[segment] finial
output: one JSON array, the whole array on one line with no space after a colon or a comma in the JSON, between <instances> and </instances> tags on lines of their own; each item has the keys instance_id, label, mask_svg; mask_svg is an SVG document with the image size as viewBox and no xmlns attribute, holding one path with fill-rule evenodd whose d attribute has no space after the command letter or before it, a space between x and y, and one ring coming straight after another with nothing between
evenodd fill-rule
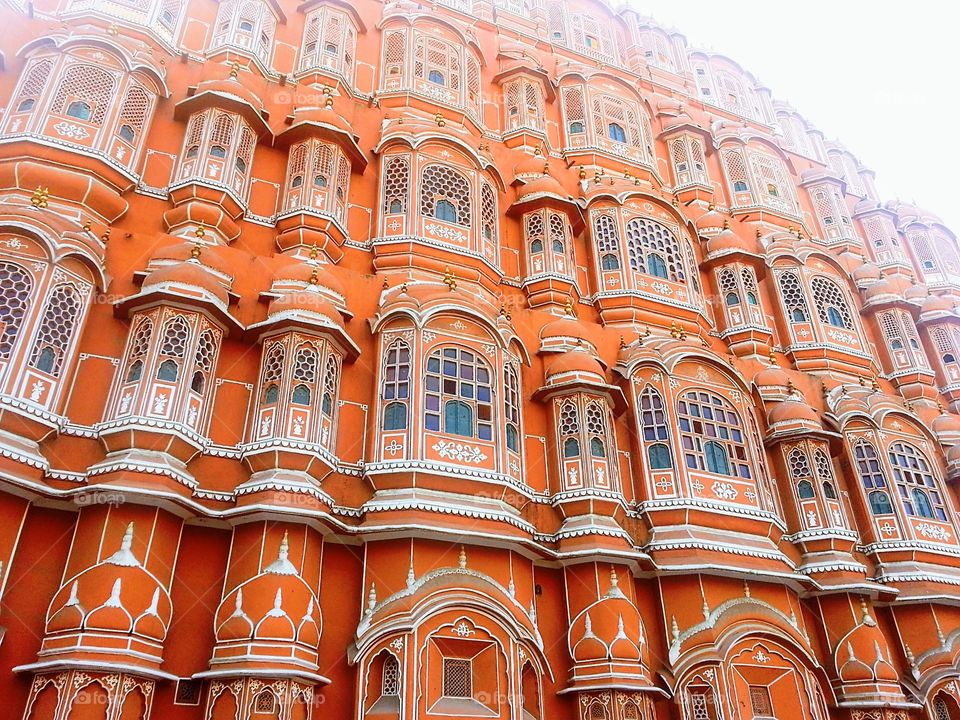
<instances>
[{"instance_id":1,"label":"finial","mask_svg":"<svg viewBox=\"0 0 960 720\"><path fill-rule=\"evenodd\" d=\"M375 584L372 583L370 589L368 596L367 609L367 613L370 614L376 606L377 600L377 594Z\"/></svg>"},{"instance_id":2,"label":"finial","mask_svg":"<svg viewBox=\"0 0 960 720\"><path fill-rule=\"evenodd\" d=\"M90 232L91 228L91 221L89 220L85 220L82 226L82 230L86 232Z\"/></svg>"},{"instance_id":3,"label":"finial","mask_svg":"<svg viewBox=\"0 0 960 720\"><path fill-rule=\"evenodd\" d=\"M439 128L445 127L446 121L443 115L439 111L435 114L434 119Z\"/></svg>"},{"instance_id":4,"label":"finial","mask_svg":"<svg viewBox=\"0 0 960 720\"><path fill-rule=\"evenodd\" d=\"M671 337L675 339L679 339L679 330L675 321L671 321L670 332Z\"/></svg>"},{"instance_id":5,"label":"finial","mask_svg":"<svg viewBox=\"0 0 960 720\"><path fill-rule=\"evenodd\" d=\"M580 166L579 169L578 176L580 180L585 180L587 176L587 174L583 166Z\"/></svg>"},{"instance_id":6,"label":"finial","mask_svg":"<svg viewBox=\"0 0 960 720\"><path fill-rule=\"evenodd\" d=\"M769 349L768 357L771 365L776 366L777 364L777 359L775 350L772 345Z\"/></svg>"},{"instance_id":7,"label":"finial","mask_svg":"<svg viewBox=\"0 0 960 720\"><path fill-rule=\"evenodd\" d=\"M677 195L673 195L672 202L673 207L678 208L679 208L680 204L679 198Z\"/></svg>"},{"instance_id":8,"label":"finial","mask_svg":"<svg viewBox=\"0 0 960 720\"><path fill-rule=\"evenodd\" d=\"M237 79L240 67L239 62L234 61L230 66L230 70L229 77L234 80Z\"/></svg>"},{"instance_id":9,"label":"finial","mask_svg":"<svg viewBox=\"0 0 960 720\"><path fill-rule=\"evenodd\" d=\"M464 546L461 545L458 558L458 567L461 569L466 569L467 565L467 555Z\"/></svg>"},{"instance_id":10,"label":"finial","mask_svg":"<svg viewBox=\"0 0 960 720\"><path fill-rule=\"evenodd\" d=\"M793 379L788 379L787 384L787 390L789 395L795 395L798 391L792 380Z\"/></svg>"},{"instance_id":11,"label":"finial","mask_svg":"<svg viewBox=\"0 0 960 720\"><path fill-rule=\"evenodd\" d=\"M447 286L450 291L456 290L457 284L455 276L453 272L448 265L446 266L443 281Z\"/></svg>"},{"instance_id":12,"label":"finial","mask_svg":"<svg viewBox=\"0 0 960 720\"><path fill-rule=\"evenodd\" d=\"M713 201L714 200L711 200L708 205L708 212L711 212L715 211L716 207Z\"/></svg>"},{"instance_id":13,"label":"finial","mask_svg":"<svg viewBox=\"0 0 960 720\"><path fill-rule=\"evenodd\" d=\"M115 565L129 567L138 566L139 562L133 554L131 549L133 540L134 530L134 523L130 522L127 526L121 541L119 550L109 557L105 562Z\"/></svg>"},{"instance_id":14,"label":"finial","mask_svg":"<svg viewBox=\"0 0 960 720\"><path fill-rule=\"evenodd\" d=\"M194 234L197 239L202 240L206 234L206 230L204 224L201 222L195 230Z\"/></svg>"},{"instance_id":15,"label":"finial","mask_svg":"<svg viewBox=\"0 0 960 720\"><path fill-rule=\"evenodd\" d=\"M536 146L534 149L534 156L539 157L543 154L542 153L540 146Z\"/></svg>"},{"instance_id":16,"label":"finial","mask_svg":"<svg viewBox=\"0 0 960 720\"><path fill-rule=\"evenodd\" d=\"M318 257L318 249L315 242L311 248L309 252L309 259L312 261L316 261Z\"/></svg>"},{"instance_id":17,"label":"finial","mask_svg":"<svg viewBox=\"0 0 960 720\"><path fill-rule=\"evenodd\" d=\"M201 256L202 252L202 246L200 243L198 238L196 242L192 246L190 254L192 260L198 261Z\"/></svg>"},{"instance_id":18,"label":"finial","mask_svg":"<svg viewBox=\"0 0 960 720\"><path fill-rule=\"evenodd\" d=\"M31 197L30 204L39 209L44 209L48 207L49 187L42 187L38 185Z\"/></svg>"},{"instance_id":19,"label":"finial","mask_svg":"<svg viewBox=\"0 0 960 720\"><path fill-rule=\"evenodd\" d=\"M749 583L745 578L744 583L744 596L747 598L751 598L751 591Z\"/></svg>"},{"instance_id":20,"label":"finial","mask_svg":"<svg viewBox=\"0 0 960 720\"><path fill-rule=\"evenodd\" d=\"M107 33L112 36L117 36L119 33L119 29L116 24L111 24L107 29Z\"/></svg>"},{"instance_id":21,"label":"finial","mask_svg":"<svg viewBox=\"0 0 960 720\"><path fill-rule=\"evenodd\" d=\"M316 286L319 282L318 277L318 273L317 268L313 268L310 276L308 281L311 286Z\"/></svg>"},{"instance_id":22,"label":"finial","mask_svg":"<svg viewBox=\"0 0 960 720\"><path fill-rule=\"evenodd\" d=\"M547 176L548 174L549 176L549 162L544 162L543 171L543 175Z\"/></svg>"},{"instance_id":23,"label":"finial","mask_svg":"<svg viewBox=\"0 0 960 720\"><path fill-rule=\"evenodd\" d=\"M382 285L382 289L385 290L389 288L389 284L387 279L385 276L383 279Z\"/></svg>"},{"instance_id":24,"label":"finial","mask_svg":"<svg viewBox=\"0 0 960 720\"><path fill-rule=\"evenodd\" d=\"M621 350L626 349L627 345L625 341L624 335L620 335L619 343L619 347Z\"/></svg>"},{"instance_id":25,"label":"finial","mask_svg":"<svg viewBox=\"0 0 960 720\"><path fill-rule=\"evenodd\" d=\"M572 298L569 296L567 296L564 303L564 313L572 317L576 317Z\"/></svg>"},{"instance_id":26,"label":"finial","mask_svg":"<svg viewBox=\"0 0 960 720\"><path fill-rule=\"evenodd\" d=\"M102 234L101 233L100 239L103 243L107 243L110 239L111 235L111 228L107 226Z\"/></svg>"},{"instance_id":27,"label":"finial","mask_svg":"<svg viewBox=\"0 0 960 720\"><path fill-rule=\"evenodd\" d=\"M869 613L867 606L866 599L861 596L860 601L862 619L862 623L867 626L872 627L876 627L876 622L872 616Z\"/></svg>"},{"instance_id":28,"label":"finial","mask_svg":"<svg viewBox=\"0 0 960 720\"><path fill-rule=\"evenodd\" d=\"M725 218L723 222L723 229L725 230L729 230L730 228L730 223L729 219Z\"/></svg>"},{"instance_id":29,"label":"finial","mask_svg":"<svg viewBox=\"0 0 960 720\"><path fill-rule=\"evenodd\" d=\"M611 588L618 589L618 578L617 573L615 567L611 564L609 573L610 577Z\"/></svg>"},{"instance_id":30,"label":"finial","mask_svg":"<svg viewBox=\"0 0 960 720\"><path fill-rule=\"evenodd\" d=\"M671 616L671 633L672 637L675 642L679 640L679 628L675 616Z\"/></svg>"},{"instance_id":31,"label":"finial","mask_svg":"<svg viewBox=\"0 0 960 720\"><path fill-rule=\"evenodd\" d=\"M702 606L702 613L705 620L709 619L710 613L710 609L707 601L704 596Z\"/></svg>"},{"instance_id":32,"label":"finial","mask_svg":"<svg viewBox=\"0 0 960 720\"><path fill-rule=\"evenodd\" d=\"M871 387L872 391L876 393L880 390L880 387L878 382L874 376L872 379L871 377Z\"/></svg>"},{"instance_id":33,"label":"finial","mask_svg":"<svg viewBox=\"0 0 960 720\"><path fill-rule=\"evenodd\" d=\"M414 568L412 560L409 567L406 581L406 585L408 589L413 587L416 582L416 577Z\"/></svg>"}]
</instances>

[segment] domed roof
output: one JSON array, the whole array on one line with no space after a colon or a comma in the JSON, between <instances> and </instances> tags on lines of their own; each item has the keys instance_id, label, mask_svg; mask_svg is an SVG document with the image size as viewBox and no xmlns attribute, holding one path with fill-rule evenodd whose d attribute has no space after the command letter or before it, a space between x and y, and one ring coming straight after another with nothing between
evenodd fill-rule
<instances>
[{"instance_id":1,"label":"domed roof","mask_svg":"<svg viewBox=\"0 0 960 720\"><path fill-rule=\"evenodd\" d=\"M546 363L545 376L548 382L555 379L572 377L599 382L605 382L605 375L603 367L590 353L580 350L570 350L552 358Z\"/></svg>"},{"instance_id":2,"label":"domed roof","mask_svg":"<svg viewBox=\"0 0 960 720\"><path fill-rule=\"evenodd\" d=\"M207 80L199 83L192 95L179 102L176 107L175 117L182 118L191 113L207 107L218 107L230 109L240 113L254 128L261 135L271 131L264 117L265 113L262 100L234 75L227 79Z\"/></svg>"},{"instance_id":3,"label":"domed roof","mask_svg":"<svg viewBox=\"0 0 960 720\"><path fill-rule=\"evenodd\" d=\"M559 182L550 175L544 174L526 183L520 190L518 194L518 200L523 201L543 196L554 196L564 199L568 198Z\"/></svg>"},{"instance_id":4,"label":"domed roof","mask_svg":"<svg viewBox=\"0 0 960 720\"><path fill-rule=\"evenodd\" d=\"M938 435L946 433L951 434L960 433L960 417L951 413L944 412L934 419L931 425L932 430Z\"/></svg>"},{"instance_id":5,"label":"domed roof","mask_svg":"<svg viewBox=\"0 0 960 720\"><path fill-rule=\"evenodd\" d=\"M781 387L786 388L790 381L789 377L783 369L776 365L771 365L757 372L754 378L755 384L759 387Z\"/></svg>"},{"instance_id":6,"label":"domed roof","mask_svg":"<svg viewBox=\"0 0 960 720\"><path fill-rule=\"evenodd\" d=\"M615 571L611 570L611 585L603 596L580 612L574 619L568 632L568 641L571 653L577 662L624 662L630 664L639 677L643 674L644 659L642 649L646 641L642 619L636 607L619 588Z\"/></svg>"},{"instance_id":7,"label":"domed roof","mask_svg":"<svg viewBox=\"0 0 960 720\"><path fill-rule=\"evenodd\" d=\"M883 278L873 283L865 290L864 296L867 301L873 300L884 297L892 296L896 296L896 289L888 278Z\"/></svg>"},{"instance_id":8,"label":"domed roof","mask_svg":"<svg viewBox=\"0 0 960 720\"><path fill-rule=\"evenodd\" d=\"M929 291L926 285L907 280L907 285L903 290L903 297L908 300L921 300L928 296Z\"/></svg>"},{"instance_id":9,"label":"domed roof","mask_svg":"<svg viewBox=\"0 0 960 720\"><path fill-rule=\"evenodd\" d=\"M322 621L316 598L287 557L287 538L285 534L277 558L261 572L226 595L218 608L216 618L216 637L218 644L241 643L261 639L277 642L294 642L315 650L320 638Z\"/></svg>"},{"instance_id":10,"label":"domed roof","mask_svg":"<svg viewBox=\"0 0 960 720\"><path fill-rule=\"evenodd\" d=\"M158 261L190 261L194 256L198 247L197 242L179 242L158 248L151 258L151 262ZM201 254L200 258L203 265L223 275L231 275L229 266L221 247L214 245L204 245L200 248Z\"/></svg>"},{"instance_id":11,"label":"domed roof","mask_svg":"<svg viewBox=\"0 0 960 720\"><path fill-rule=\"evenodd\" d=\"M294 112L293 127L302 123L311 123L329 126L352 137L353 129L344 117L334 109L332 100L319 107L305 107L297 108Z\"/></svg>"},{"instance_id":12,"label":"domed roof","mask_svg":"<svg viewBox=\"0 0 960 720\"><path fill-rule=\"evenodd\" d=\"M205 93L212 93L232 97L247 104L258 113L263 110L263 102L253 91L248 88L236 77L225 79L216 79L203 81L199 83L194 94L195 97Z\"/></svg>"},{"instance_id":13,"label":"domed roof","mask_svg":"<svg viewBox=\"0 0 960 720\"><path fill-rule=\"evenodd\" d=\"M950 298L940 295L935 295L931 294L926 297L923 302L921 308L921 313L948 313L954 311L954 301Z\"/></svg>"},{"instance_id":14,"label":"domed roof","mask_svg":"<svg viewBox=\"0 0 960 720\"><path fill-rule=\"evenodd\" d=\"M560 350L580 347L595 351L595 345L589 337L584 324L571 315L567 315L543 325L539 334L541 342L541 350Z\"/></svg>"},{"instance_id":15,"label":"domed roof","mask_svg":"<svg viewBox=\"0 0 960 720\"><path fill-rule=\"evenodd\" d=\"M131 522L126 528L117 551L65 583L51 602L46 629L48 633L83 630L99 635L104 634L135 634L163 643L172 615L172 605L169 595L156 578L144 569L132 550L134 526ZM111 646L116 642L115 638L106 642Z\"/></svg>"},{"instance_id":16,"label":"domed roof","mask_svg":"<svg viewBox=\"0 0 960 720\"><path fill-rule=\"evenodd\" d=\"M224 305L229 304L229 296L227 291L213 275L205 269L198 261L191 260L183 262L162 266L150 272L143 282L143 289L164 285L173 285L185 288L196 289L211 295Z\"/></svg>"},{"instance_id":17,"label":"domed roof","mask_svg":"<svg viewBox=\"0 0 960 720\"><path fill-rule=\"evenodd\" d=\"M728 220L724 220L723 229L716 235L710 238L706 245L706 251L708 256L712 257L733 252L742 252L754 255L763 254L755 238L743 239L730 229Z\"/></svg>"},{"instance_id":18,"label":"domed roof","mask_svg":"<svg viewBox=\"0 0 960 720\"><path fill-rule=\"evenodd\" d=\"M813 426L817 428L822 428L820 419L815 410L804 402L794 397L792 397L775 404L768 414L768 423L772 429L778 429L778 426Z\"/></svg>"},{"instance_id":19,"label":"domed roof","mask_svg":"<svg viewBox=\"0 0 960 720\"><path fill-rule=\"evenodd\" d=\"M723 228L727 219L720 213L716 211L715 206L711 203L708 208L708 211L699 217L696 221L696 226L699 232L704 232L716 231Z\"/></svg>"},{"instance_id":20,"label":"domed roof","mask_svg":"<svg viewBox=\"0 0 960 720\"><path fill-rule=\"evenodd\" d=\"M546 169L548 165L547 160L538 152L527 156L516 165L514 169L515 180L528 180L545 174Z\"/></svg>"},{"instance_id":21,"label":"domed roof","mask_svg":"<svg viewBox=\"0 0 960 720\"><path fill-rule=\"evenodd\" d=\"M880 268L875 264L871 262L865 262L853 271L852 276L855 281L860 282L872 282L881 279L882 275Z\"/></svg>"},{"instance_id":22,"label":"domed roof","mask_svg":"<svg viewBox=\"0 0 960 720\"><path fill-rule=\"evenodd\" d=\"M328 290L342 299L346 297L345 287L339 279L323 264L312 262L304 262L300 260L294 260L283 265L274 272L273 279L273 284L296 283L307 283L316 285Z\"/></svg>"},{"instance_id":23,"label":"domed roof","mask_svg":"<svg viewBox=\"0 0 960 720\"><path fill-rule=\"evenodd\" d=\"M283 313L311 314L320 316L331 324L342 327L341 315L335 306L328 300L324 298L316 288L309 286L307 288L297 291L290 291L271 301L268 311L268 317L273 318Z\"/></svg>"}]
</instances>

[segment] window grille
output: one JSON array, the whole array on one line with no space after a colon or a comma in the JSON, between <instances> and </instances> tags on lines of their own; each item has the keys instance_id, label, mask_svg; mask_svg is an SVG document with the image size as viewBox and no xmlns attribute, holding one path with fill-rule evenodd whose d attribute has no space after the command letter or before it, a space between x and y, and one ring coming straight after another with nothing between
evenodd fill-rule
<instances>
[{"instance_id":1,"label":"window grille","mask_svg":"<svg viewBox=\"0 0 960 720\"><path fill-rule=\"evenodd\" d=\"M115 81L112 75L106 71L91 65L79 64L67 68L56 89L50 111L59 115L66 112L70 104L79 101L86 102L91 108L88 120L93 124L102 125L115 92Z\"/></svg>"},{"instance_id":2,"label":"window grille","mask_svg":"<svg viewBox=\"0 0 960 720\"><path fill-rule=\"evenodd\" d=\"M595 217L594 224L594 233L601 262L602 269L607 270L618 269L620 265L620 256L617 220L611 215L603 214Z\"/></svg>"},{"instance_id":3,"label":"window grille","mask_svg":"<svg viewBox=\"0 0 960 720\"><path fill-rule=\"evenodd\" d=\"M481 190L481 214L482 232L485 240L493 247L497 247L498 231L498 222L496 200L496 195L491 185L487 182L483 182Z\"/></svg>"},{"instance_id":4,"label":"window grille","mask_svg":"<svg viewBox=\"0 0 960 720\"><path fill-rule=\"evenodd\" d=\"M506 428L506 444L509 450L519 453L520 429L520 414L521 400L519 390L519 381L516 369L507 363L504 367L504 401Z\"/></svg>"},{"instance_id":5,"label":"window grille","mask_svg":"<svg viewBox=\"0 0 960 720\"><path fill-rule=\"evenodd\" d=\"M608 457L608 437L605 411L597 402L591 402L587 405L585 414L587 435L590 448L590 454L594 457Z\"/></svg>"},{"instance_id":6,"label":"window grille","mask_svg":"<svg viewBox=\"0 0 960 720\"><path fill-rule=\"evenodd\" d=\"M44 310L29 361L30 366L56 377L60 376L64 359L71 343L83 306L82 298L77 288L70 284L59 284L52 290Z\"/></svg>"},{"instance_id":7,"label":"window grille","mask_svg":"<svg viewBox=\"0 0 960 720\"><path fill-rule=\"evenodd\" d=\"M472 672L471 661L467 659L443 658L443 693L444 697L461 698L472 698Z\"/></svg>"},{"instance_id":8,"label":"window grille","mask_svg":"<svg viewBox=\"0 0 960 720\"><path fill-rule=\"evenodd\" d=\"M702 391L689 391L678 400L678 413L683 451L687 467L693 470L705 471L748 479L752 477L745 438L739 417L726 400L720 396ZM722 450L722 455L717 455L717 449Z\"/></svg>"},{"instance_id":9,"label":"window grille","mask_svg":"<svg viewBox=\"0 0 960 720\"><path fill-rule=\"evenodd\" d=\"M733 192L738 194L749 193L749 203L754 202L746 165L742 152L738 150L728 149L721 152L721 157Z\"/></svg>"},{"instance_id":10,"label":"window grille","mask_svg":"<svg viewBox=\"0 0 960 720\"><path fill-rule=\"evenodd\" d=\"M16 344L18 335L31 304L34 283L30 274L23 267L10 262L0 261L0 361L9 359Z\"/></svg>"},{"instance_id":11,"label":"window grille","mask_svg":"<svg viewBox=\"0 0 960 720\"><path fill-rule=\"evenodd\" d=\"M34 109L45 88L54 63L48 59L41 59L31 64L24 74L16 100L9 105L13 112L24 112Z\"/></svg>"},{"instance_id":12,"label":"window grille","mask_svg":"<svg viewBox=\"0 0 960 720\"><path fill-rule=\"evenodd\" d=\"M139 380L142 375L143 365L149 349L153 326L153 321L147 317L139 317L131 335L129 343L130 350L128 356L127 370L125 374L125 382L131 382Z\"/></svg>"},{"instance_id":13,"label":"window grille","mask_svg":"<svg viewBox=\"0 0 960 720\"><path fill-rule=\"evenodd\" d=\"M661 224L645 218L633 218L626 224L627 249L630 266L633 271L668 279L677 282L683 282L685 277L678 239L670 229Z\"/></svg>"},{"instance_id":14,"label":"window grille","mask_svg":"<svg viewBox=\"0 0 960 720\"><path fill-rule=\"evenodd\" d=\"M639 396L641 428L643 440L647 445L647 452L650 470L667 469L672 467L672 460L669 445L669 433L664 402L662 396L653 387L647 387Z\"/></svg>"},{"instance_id":15,"label":"window grille","mask_svg":"<svg viewBox=\"0 0 960 720\"><path fill-rule=\"evenodd\" d=\"M391 81L402 81L405 72L406 58L406 47L407 43L405 30L399 30L388 33L384 40L384 58L382 82L386 88L393 89L392 85L387 84Z\"/></svg>"},{"instance_id":16,"label":"window grille","mask_svg":"<svg viewBox=\"0 0 960 720\"><path fill-rule=\"evenodd\" d=\"M128 91L120 110L118 124L120 128L127 126L133 131L133 138L138 138L145 125L151 104L150 97L144 89L134 84Z\"/></svg>"},{"instance_id":17,"label":"window grille","mask_svg":"<svg viewBox=\"0 0 960 720\"><path fill-rule=\"evenodd\" d=\"M465 227L471 227L471 197L470 184L466 177L449 167L443 165L433 164L427 166L422 173L420 188L420 211L423 218L435 217L435 211L439 200L445 200L452 204L455 210L455 223Z\"/></svg>"},{"instance_id":18,"label":"window grille","mask_svg":"<svg viewBox=\"0 0 960 720\"><path fill-rule=\"evenodd\" d=\"M824 277L815 277L811 282L814 304L817 309L818 315L823 324L843 327L848 330L854 330L853 319L844 293L836 283ZM832 307L836 312L831 312Z\"/></svg>"},{"instance_id":19,"label":"window grille","mask_svg":"<svg viewBox=\"0 0 960 720\"><path fill-rule=\"evenodd\" d=\"M558 425L558 433L562 450L563 458L574 458L580 456L580 431L579 412L577 406L572 402L567 401L562 405Z\"/></svg>"},{"instance_id":20,"label":"window grille","mask_svg":"<svg viewBox=\"0 0 960 720\"><path fill-rule=\"evenodd\" d=\"M584 94L582 87L577 86L573 87L564 88L562 92L564 114L565 118L568 136L584 133L586 130L586 120Z\"/></svg>"},{"instance_id":21,"label":"window grille","mask_svg":"<svg viewBox=\"0 0 960 720\"><path fill-rule=\"evenodd\" d=\"M408 156L393 156L386 159L384 173L383 200L383 212L392 214L406 212L407 200L410 193L410 165Z\"/></svg>"},{"instance_id":22,"label":"window grille","mask_svg":"<svg viewBox=\"0 0 960 720\"><path fill-rule=\"evenodd\" d=\"M384 661L382 671L381 695L385 697L398 697L400 694L400 668L399 661L393 655L388 655Z\"/></svg>"},{"instance_id":23,"label":"window grille","mask_svg":"<svg viewBox=\"0 0 960 720\"><path fill-rule=\"evenodd\" d=\"M349 17L344 13L332 7L323 7L312 13L308 18L305 27L301 50L300 71L323 68L342 74L348 81L352 82L356 39L356 31Z\"/></svg>"},{"instance_id":24,"label":"window grille","mask_svg":"<svg viewBox=\"0 0 960 720\"><path fill-rule=\"evenodd\" d=\"M474 352L459 348L448 347L434 351L428 359L425 378L425 427L431 431L441 431L441 416L443 432L490 441L493 436L492 392L490 371L485 362Z\"/></svg>"},{"instance_id":25,"label":"window grille","mask_svg":"<svg viewBox=\"0 0 960 720\"><path fill-rule=\"evenodd\" d=\"M788 456L787 464L793 479L807 478L812 477L812 475L807 454L802 450L798 448L794 448Z\"/></svg>"},{"instance_id":26,"label":"window grille","mask_svg":"<svg viewBox=\"0 0 960 720\"><path fill-rule=\"evenodd\" d=\"M752 712L754 717L772 717L773 713L772 705L768 686L750 686L749 690L751 703Z\"/></svg>"},{"instance_id":27,"label":"window grille","mask_svg":"<svg viewBox=\"0 0 960 720\"><path fill-rule=\"evenodd\" d=\"M786 308L788 319L792 322L807 322L810 316L807 307L807 302L799 276L793 272L782 272L778 278L778 283L782 300Z\"/></svg>"},{"instance_id":28,"label":"window grille","mask_svg":"<svg viewBox=\"0 0 960 720\"><path fill-rule=\"evenodd\" d=\"M339 386L339 365L337 357L332 354L327 357L324 374L323 394L321 400L321 412L329 418L333 418ZM329 439L333 440L333 433Z\"/></svg>"},{"instance_id":29,"label":"window grille","mask_svg":"<svg viewBox=\"0 0 960 720\"><path fill-rule=\"evenodd\" d=\"M947 522L947 512L945 504L926 458L918 449L907 443L898 442L891 445L889 452L889 457L898 489L907 514Z\"/></svg>"},{"instance_id":30,"label":"window grille","mask_svg":"<svg viewBox=\"0 0 960 720\"><path fill-rule=\"evenodd\" d=\"M940 696L934 700L934 720L952 720L952 718L946 703Z\"/></svg>"},{"instance_id":31,"label":"window grille","mask_svg":"<svg viewBox=\"0 0 960 720\"><path fill-rule=\"evenodd\" d=\"M255 697L254 708L254 712L259 713L274 713L276 709L276 697L269 690L263 690Z\"/></svg>"}]
</instances>

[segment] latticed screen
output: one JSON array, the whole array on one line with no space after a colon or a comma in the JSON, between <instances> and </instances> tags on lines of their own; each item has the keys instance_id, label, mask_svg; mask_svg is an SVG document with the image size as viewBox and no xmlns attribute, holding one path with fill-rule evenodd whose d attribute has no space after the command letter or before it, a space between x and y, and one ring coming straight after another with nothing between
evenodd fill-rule
<instances>
[{"instance_id":1,"label":"latticed screen","mask_svg":"<svg viewBox=\"0 0 960 720\"><path fill-rule=\"evenodd\" d=\"M400 693L400 668L398 660L392 656L388 656L383 663L381 694L386 697L397 697Z\"/></svg>"},{"instance_id":2,"label":"latticed screen","mask_svg":"<svg viewBox=\"0 0 960 720\"><path fill-rule=\"evenodd\" d=\"M764 686L750 686L750 697L753 716L757 718L765 718L772 717L773 713L770 695L768 687Z\"/></svg>"},{"instance_id":3,"label":"latticed screen","mask_svg":"<svg viewBox=\"0 0 960 720\"><path fill-rule=\"evenodd\" d=\"M472 672L471 661L467 659L443 658L443 696L457 698L472 698Z\"/></svg>"},{"instance_id":4,"label":"latticed screen","mask_svg":"<svg viewBox=\"0 0 960 720\"><path fill-rule=\"evenodd\" d=\"M54 288L46 305L30 358L30 366L59 377L64 358L74 333L82 308L82 297L75 286L62 283Z\"/></svg>"},{"instance_id":5,"label":"latticed screen","mask_svg":"<svg viewBox=\"0 0 960 720\"><path fill-rule=\"evenodd\" d=\"M662 224L643 218L634 218L627 223L626 228L628 257L631 269L638 272L663 278L682 283L685 277L678 240L671 230Z\"/></svg>"},{"instance_id":6,"label":"latticed screen","mask_svg":"<svg viewBox=\"0 0 960 720\"><path fill-rule=\"evenodd\" d=\"M16 264L7 262L0 262L0 359L9 359L30 303L33 281L25 269Z\"/></svg>"},{"instance_id":7,"label":"latticed screen","mask_svg":"<svg viewBox=\"0 0 960 720\"><path fill-rule=\"evenodd\" d=\"M854 330L853 321L847 301L841 289L835 282L823 277L816 277L811 282L814 303L821 321L826 324L842 327L848 330Z\"/></svg>"},{"instance_id":8,"label":"latticed screen","mask_svg":"<svg viewBox=\"0 0 960 720\"><path fill-rule=\"evenodd\" d=\"M115 92L115 79L107 72L92 65L76 65L67 69L55 92L51 108L52 112L59 114L65 113L98 125L102 124L107 112L109 103ZM85 111L81 106L86 105Z\"/></svg>"},{"instance_id":9,"label":"latticed screen","mask_svg":"<svg viewBox=\"0 0 960 720\"><path fill-rule=\"evenodd\" d=\"M794 272L784 272L777 278L781 297L787 310L788 319L792 322L805 322L809 320L806 298L799 278Z\"/></svg>"},{"instance_id":10,"label":"latticed screen","mask_svg":"<svg viewBox=\"0 0 960 720\"><path fill-rule=\"evenodd\" d=\"M470 183L462 174L446 166L434 164L426 167L422 174L420 192L420 210L423 217L433 217L467 227L471 225L471 202Z\"/></svg>"}]
</instances>

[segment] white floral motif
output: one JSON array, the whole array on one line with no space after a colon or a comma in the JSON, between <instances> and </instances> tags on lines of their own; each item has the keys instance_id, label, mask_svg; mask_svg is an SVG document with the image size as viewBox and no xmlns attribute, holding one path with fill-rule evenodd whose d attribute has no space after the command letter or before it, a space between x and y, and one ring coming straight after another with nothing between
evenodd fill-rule
<instances>
[{"instance_id":1,"label":"white floral motif","mask_svg":"<svg viewBox=\"0 0 960 720\"><path fill-rule=\"evenodd\" d=\"M163 414L169 401L169 396L165 395L159 395L154 398L152 410L156 414Z\"/></svg>"},{"instance_id":2,"label":"white floral motif","mask_svg":"<svg viewBox=\"0 0 960 720\"><path fill-rule=\"evenodd\" d=\"M762 649L758 649L757 653L752 657L758 662L764 664L769 662L770 658L764 653Z\"/></svg>"},{"instance_id":3,"label":"white floral motif","mask_svg":"<svg viewBox=\"0 0 960 720\"><path fill-rule=\"evenodd\" d=\"M704 487L702 483L698 480L694 480L691 484L691 486L697 494L702 493Z\"/></svg>"},{"instance_id":4,"label":"white floral motif","mask_svg":"<svg viewBox=\"0 0 960 720\"><path fill-rule=\"evenodd\" d=\"M431 233L444 239L459 242L464 242L466 239L466 235L462 232L453 228L436 224L437 223L427 223L424 228Z\"/></svg>"},{"instance_id":5,"label":"white floral motif","mask_svg":"<svg viewBox=\"0 0 960 720\"><path fill-rule=\"evenodd\" d=\"M35 402L39 400L42 396L46 388L46 383L39 381L35 381L31 387L31 390L29 398L30 400Z\"/></svg>"},{"instance_id":6,"label":"white floral motif","mask_svg":"<svg viewBox=\"0 0 960 720\"><path fill-rule=\"evenodd\" d=\"M461 637L467 637L475 633L475 631L471 629L467 623L462 621L455 627L454 632Z\"/></svg>"},{"instance_id":7,"label":"white floral motif","mask_svg":"<svg viewBox=\"0 0 960 720\"><path fill-rule=\"evenodd\" d=\"M459 461L479 464L487 459L487 455L478 447L474 447L464 443L451 442L440 440L432 447L441 457Z\"/></svg>"},{"instance_id":8,"label":"white floral motif","mask_svg":"<svg viewBox=\"0 0 960 720\"><path fill-rule=\"evenodd\" d=\"M398 443L396 439L392 439L390 443L384 447L384 451L388 453L392 456L394 456L403 449L402 445Z\"/></svg>"},{"instance_id":9,"label":"white floral motif","mask_svg":"<svg viewBox=\"0 0 960 720\"><path fill-rule=\"evenodd\" d=\"M941 526L928 523L921 523L916 526L916 531L921 535L928 538L944 541L948 541L951 537L950 533Z\"/></svg>"},{"instance_id":10,"label":"white floral motif","mask_svg":"<svg viewBox=\"0 0 960 720\"><path fill-rule=\"evenodd\" d=\"M390 644L395 650L400 651L403 646L403 638L396 638Z\"/></svg>"},{"instance_id":11,"label":"white floral motif","mask_svg":"<svg viewBox=\"0 0 960 720\"><path fill-rule=\"evenodd\" d=\"M125 413L129 411L132 401L133 397L131 392L126 392L122 397L120 403L120 412Z\"/></svg>"},{"instance_id":12,"label":"white floral motif","mask_svg":"<svg viewBox=\"0 0 960 720\"><path fill-rule=\"evenodd\" d=\"M673 289L669 286L664 283L660 282L655 282L651 284L651 288L657 292L661 294L669 296L673 294Z\"/></svg>"},{"instance_id":13,"label":"white floral motif","mask_svg":"<svg viewBox=\"0 0 960 720\"><path fill-rule=\"evenodd\" d=\"M53 127L60 136L78 140L86 139L91 134L84 128L74 124L62 121L53 126Z\"/></svg>"},{"instance_id":14,"label":"white floral motif","mask_svg":"<svg viewBox=\"0 0 960 720\"><path fill-rule=\"evenodd\" d=\"M737 490L730 484L717 481L710 487L715 496L721 499L728 500L733 500L737 498L739 494Z\"/></svg>"}]
</instances>

